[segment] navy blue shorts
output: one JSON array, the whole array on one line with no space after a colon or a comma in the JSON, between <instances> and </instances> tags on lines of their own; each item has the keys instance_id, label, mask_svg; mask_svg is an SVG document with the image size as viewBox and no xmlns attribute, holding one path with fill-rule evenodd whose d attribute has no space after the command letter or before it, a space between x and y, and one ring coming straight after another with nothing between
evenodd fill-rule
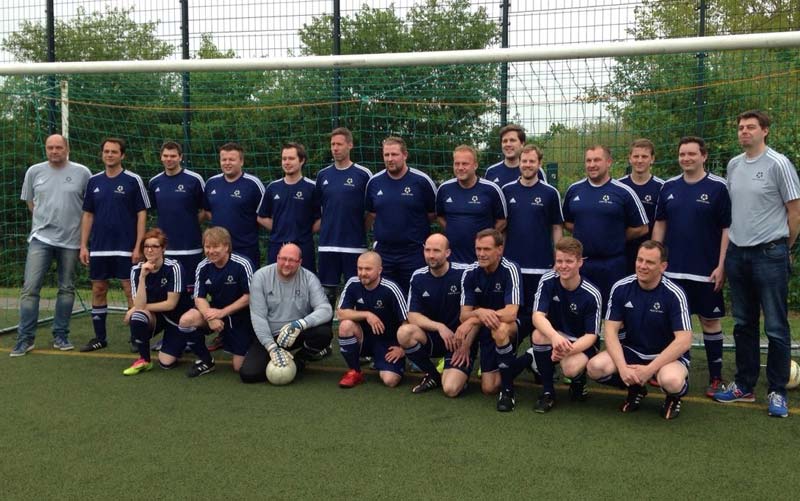
<instances>
[{"instance_id":1,"label":"navy blue shorts","mask_svg":"<svg viewBox=\"0 0 800 501\"><path fill-rule=\"evenodd\" d=\"M703 318L710 319L718 319L725 316L725 308L723 294L722 290L714 292L714 282L701 282L683 279L670 279L675 283L679 284L686 294L691 314L696 314Z\"/></svg>"},{"instance_id":2,"label":"navy blue shorts","mask_svg":"<svg viewBox=\"0 0 800 501\"><path fill-rule=\"evenodd\" d=\"M584 354L590 359L594 356L599 352L598 347L599 341L599 337L594 344L582 352ZM576 342L579 338L568 335L560 331L558 331L561 336L566 338L572 342Z\"/></svg>"},{"instance_id":3,"label":"navy blue shorts","mask_svg":"<svg viewBox=\"0 0 800 501\"><path fill-rule=\"evenodd\" d=\"M482 327L478 334L479 358L481 373L487 373L499 370L499 365L495 348L496 344L491 335L491 331L486 327ZM511 340L512 347L515 353L518 346L519 335L515 335ZM517 320L517 326L519 329L519 320Z\"/></svg>"},{"instance_id":4,"label":"navy blue shorts","mask_svg":"<svg viewBox=\"0 0 800 501\"><path fill-rule=\"evenodd\" d=\"M225 317L224 322L225 326L222 332L223 338L223 349L228 353L239 356L245 356L255 336L248 310L248 314L237 314Z\"/></svg>"},{"instance_id":5,"label":"navy blue shorts","mask_svg":"<svg viewBox=\"0 0 800 501\"><path fill-rule=\"evenodd\" d=\"M318 274L321 284L326 287L336 287L343 281L347 281L349 278L357 275L357 261L360 254L355 253L333 252L321 251L318 258L319 272Z\"/></svg>"},{"instance_id":6,"label":"navy blue shorts","mask_svg":"<svg viewBox=\"0 0 800 501\"><path fill-rule=\"evenodd\" d=\"M188 339L179 330L177 326L169 322L165 322L162 340L161 352L172 356L179 359L182 355Z\"/></svg>"},{"instance_id":7,"label":"navy blue shorts","mask_svg":"<svg viewBox=\"0 0 800 501\"><path fill-rule=\"evenodd\" d=\"M132 267L131 257L113 256L90 256L89 269L89 276L90 280L107 280L111 279L130 280L131 269Z\"/></svg>"},{"instance_id":8,"label":"navy blue shorts","mask_svg":"<svg viewBox=\"0 0 800 501\"><path fill-rule=\"evenodd\" d=\"M471 374L474 364L478 349L478 343L474 343L470 351L468 362L466 366L453 366L452 361L452 352L447 351L443 359L445 360L444 367L445 370L450 369L455 369L460 371L464 373L468 376Z\"/></svg>"},{"instance_id":9,"label":"navy blue shorts","mask_svg":"<svg viewBox=\"0 0 800 501\"><path fill-rule=\"evenodd\" d=\"M380 335L373 334L369 325L365 322L359 322L363 333L360 351L362 355L372 356L375 369L382 371L387 371L402 375L404 374L405 366L405 358L402 358L396 362L392 363L386 361L385 357L388 352L390 347L398 345L395 338L387 333Z\"/></svg>"},{"instance_id":10,"label":"navy blue shorts","mask_svg":"<svg viewBox=\"0 0 800 501\"><path fill-rule=\"evenodd\" d=\"M626 363L630 365L647 365L658 356L658 354L650 355L640 353L622 344L623 352ZM690 352L688 351L676 360L686 367L688 372L690 365Z\"/></svg>"}]
</instances>

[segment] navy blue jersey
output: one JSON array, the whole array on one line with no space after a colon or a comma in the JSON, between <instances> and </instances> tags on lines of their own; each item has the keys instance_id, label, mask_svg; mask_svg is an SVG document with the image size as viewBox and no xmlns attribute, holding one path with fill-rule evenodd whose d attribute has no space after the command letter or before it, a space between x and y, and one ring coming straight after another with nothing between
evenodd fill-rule
<instances>
[{"instance_id":1,"label":"navy blue jersey","mask_svg":"<svg viewBox=\"0 0 800 501\"><path fill-rule=\"evenodd\" d=\"M586 334L592 334L599 335L602 304L600 291L593 284L582 278L578 287L571 291L564 288L560 281L559 273L551 271L541 277L536 293L533 310L545 313L553 328L573 338L578 338Z\"/></svg>"},{"instance_id":2,"label":"navy blue jersey","mask_svg":"<svg viewBox=\"0 0 800 501\"><path fill-rule=\"evenodd\" d=\"M711 272L718 266L722 231L731 225L731 203L725 179L712 174L708 174L699 181L689 185L681 175L670 179L664 184L655 219L667 221L664 243L669 250L669 262L666 275L671 278L708 282Z\"/></svg>"},{"instance_id":3,"label":"navy blue jersey","mask_svg":"<svg viewBox=\"0 0 800 501\"><path fill-rule=\"evenodd\" d=\"M651 233L655 222L656 207L661 189L665 181L653 175L645 184L641 185L635 184L629 174L619 179L620 182L630 187L634 192L641 203L647 216L649 224L648 234L644 237L639 238L640 243L650 238Z\"/></svg>"},{"instance_id":4,"label":"navy blue jersey","mask_svg":"<svg viewBox=\"0 0 800 501\"><path fill-rule=\"evenodd\" d=\"M252 265L248 258L233 252L226 263L221 269L207 259L203 259L198 266L195 276L194 298L207 298L210 294L209 304L213 307L219 309L229 306L243 295L250 293L250 285L253 273Z\"/></svg>"},{"instance_id":5,"label":"navy blue jersey","mask_svg":"<svg viewBox=\"0 0 800 501\"><path fill-rule=\"evenodd\" d=\"M287 184L285 179L276 180L267 185L258 213L260 217L272 218L272 229L269 236L271 242L285 243L308 244L313 242L312 229L313 224L320 216L320 210L318 201L315 195L315 185L313 180L304 177L295 184Z\"/></svg>"},{"instance_id":6,"label":"navy blue jersey","mask_svg":"<svg viewBox=\"0 0 800 501\"><path fill-rule=\"evenodd\" d=\"M409 291L408 304L408 311L419 313L436 322L441 322L455 332L460 322L461 290L462 275L468 266L456 263L451 263L448 272L440 277L435 277L427 266L417 270L412 274Z\"/></svg>"},{"instance_id":7,"label":"navy blue jersey","mask_svg":"<svg viewBox=\"0 0 800 501\"><path fill-rule=\"evenodd\" d=\"M510 167L505 164L505 161L501 161L488 167L483 177L501 187L509 183L516 181L520 176L519 167ZM542 168L540 168L537 173L538 179L541 181L547 183L546 174Z\"/></svg>"},{"instance_id":8,"label":"navy blue jersey","mask_svg":"<svg viewBox=\"0 0 800 501\"><path fill-rule=\"evenodd\" d=\"M611 291L606 319L623 322L626 333L625 338L621 340L622 345L644 355L658 355L675 339L674 332L679 331L692 331L690 315L687 299L683 290L676 284L666 277L653 289L648 291L641 288L634 274L615 283Z\"/></svg>"},{"instance_id":9,"label":"navy blue jersey","mask_svg":"<svg viewBox=\"0 0 800 501\"><path fill-rule=\"evenodd\" d=\"M472 263L476 260L475 249L475 237L478 232L487 228L494 228L496 220L507 218L506 201L499 187L494 183L478 178L476 184L470 188L463 188L455 178L444 182L440 185L436 194L436 214L446 220L445 232L450 243L452 261L467 264Z\"/></svg>"},{"instance_id":10,"label":"navy blue jersey","mask_svg":"<svg viewBox=\"0 0 800 501\"><path fill-rule=\"evenodd\" d=\"M90 256L96 257L107 256L131 257L136 241L137 221L138 213L151 207L143 181L138 175L124 169L120 174L112 178L101 172L92 176L88 182L82 209L86 212L92 213L94 217L90 235Z\"/></svg>"},{"instance_id":11,"label":"navy blue jersey","mask_svg":"<svg viewBox=\"0 0 800 501\"><path fill-rule=\"evenodd\" d=\"M379 283L374 289L370 290L363 286L357 277L352 277L346 283L340 297L338 305L338 309L350 309L358 311L368 311L378 316L384 325L385 329L383 336L387 337L391 344L397 344L396 339L397 330L401 324L407 320L407 308L405 299L399 286L394 282L385 278L381 278Z\"/></svg>"},{"instance_id":12,"label":"navy blue jersey","mask_svg":"<svg viewBox=\"0 0 800 501\"><path fill-rule=\"evenodd\" d=\"M212 213L211 226L222 226L230 232L232 239L232 246L234 250L258 247L258 236L259 226L257 220L257 212L265 190L260 180L255 176L245 173L236 180L229 183L221 173L208 179L205 189L205 200L206 208Z\"/></svg>"},{"instance_id":13,"label":"navy blue jersey","mask_svg":"<svg viewBox=\"0 0 800 501\"><path fill-rule=\"evenodd\" d=\"M170 256L175 256L201 254L203 250L201 229L198 218L198 212L204 208L204 195L205 183L200 175L188 169L181 169L176 175L170 176L163 172L150 179L148 189L151 204L157 214L157 226L168 236L168 247L165 253ZM186 270L191 274L194 270Z\"/></svg>"},{"instance_id":14,"label":"navy blue jersey","mask_svg":"<svg viewBox=\"0 0 800 501\"><path fill-rule=\"evenodd\" d=\"M409 168L401 179L393 179L384 170L374 176L368 181L366 189L366 210L376 215L373 229L376 251L397 254L404 254L410 251L419 251L430 232L429 214L435 213L436 187L430 177L417 169Z\"/></svg>"},{"instance_id":15,"label":"navy blue jersey","mask_svg":"<svg viewBox=\"0 0 800 501\"><path fill-rule=\"evenodd\" d=\"M601 186L594 186L586 178L571 185L565 194L563 212L565 221L574 224L573 236L583 244L585 257L607 258L625 255L626 229L630 227L638 227L649 223L642 205L635 193L626 185L612 178Z\"/></svg>"},{"instance_id":16,"label":"navy blue jersey","mask_svg":"<svg viewBox=\"0 0 800 501\"><path fill-rule=\"evenodd\" d=\"M506 199L508 210L504 256L519 265L523 274L544 274L554 267L554 243L552 239L552 226L564 223L559 193L555 188L539 181L529 188L516 181L505 185L502 189Z\"/></svg>"},{"instance_id":17,"label":"navy blue jersey","mask_svg":"<svg viewBox=\"0 0 800 501\"><path fill-rule=\"evenodd\" d=\"M184 273L178 261L166 257L161 267L158 271L148 274L145 278L145 287L147 298L147 304L159 303L168 299L168 292L180 294L180 299L174 310L162 313L168 320L177 325L181 316L191 308L191 299L185 291L184 278ZM140 280L142 262L131 267L130 277L132 292L132 296L135 300Z\"/></svg>"},{"instance_id":18,"label":"navy blue jersey","mask_svg":"<svg viewBox=\"0 0 800 501\"><path fill-rule=\"evenodd\" d=\"M355 163L345 169L339 169L333 164L321 170L317 176L315 192L321 206L322 215L319 239L319 252L332 252L363 253L366 249L366 234L364 225L366 185L373 174L366 168Z\"/></svg>"},{"instance_id":19,"label":"navy blue jersey","mask_svg":"<svg viewBox=\"0 0 800 501\"><path fill-rule=\"evenodd\" d=\"M517 264L503 257L496 270L492 273L488 273L476 263L469 266L463 274L462 283L461 305L486 308L495 310L499 310L510 304L519 305L523 304L520 271Z\"/></svg>"}]
</instances>

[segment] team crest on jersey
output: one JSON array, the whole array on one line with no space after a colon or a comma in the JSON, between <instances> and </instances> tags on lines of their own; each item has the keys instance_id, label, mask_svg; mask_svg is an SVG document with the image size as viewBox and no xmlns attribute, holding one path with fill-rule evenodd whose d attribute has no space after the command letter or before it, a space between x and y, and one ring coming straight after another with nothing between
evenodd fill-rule
<instances>
[{"instance_id":1,"label":"team crest on jersey","mask_svg":"<svg viewBox=\"0 0 800 501\"><path fill-rule=\"evenodd\" d=\"M642 201L644 203L648 204L652 204L652 196L649 194L647 194Z\"/></svg>"},{"instance_id":2,"label":"team crest on jersey","mask_svg":"<svg viewBox=\"0 0 800 501\"><path fill-rule=\"evenodd\" d=\"M303 200L303 194L301 191L297 191L294 197L295 199L299 200Z\"/></svg>"},{"instance_id":3,"label":"team crest on jersey","mask_svg":"<svg viewBox=\"0 0 800 501\"><path fill-rule=\"evenodd\" d=\"M165 277L163 277L162 279L161 277L160 283L162 287L166 285L167 285L168 281L169 280Z\"/></svg>"},{"instance_id":4,"label":"team crest on jersey","mask_svg":"<svg viewBox=\"0 0 800 501\"><path fill-rule=\"evenodd\" d=\"M497 292L502 290L502 284L500 283L495 283L494 290Z\"/></svg>"},{"instance_id":5,"label":"team crest on jersey","mask_svg":"<svg viewBox=\"0 0 800 501\"><path fill-rule=\"evenodd\" d=\"M354 182L352 178L347 178L345 182L345 185L349 186L353 186L354 184Z\"/></svg>"},{"instance_id":6,"label":"team crest on jersey","mask_svg":"<svg viewBox=\"0 0 800 501\"><path fill-rule=\"evenodd\" d=\"M569 308L572 313L575 314L577 313L577 304L573 303L570 303Z\"/></svg>"},{"instance_id":7,"label":"team crest on jersey","mask_svg":"<svg viewBox=\"0 0 800 501\"><path fill-rule=\"evenodd\" d=\"M701 203L708 204L709 204L709 200L708 202L709 197L708 194L704 193L700 195L700 196L696 201Z\"/></svg>"},{"instance_id":8,"label":"team crest on jersey","mask_svg":"<svg viewBox=\"0 0 800 501\"><path fill-rule=\"evenodd\" d=\"M234 284L235 282L234 278L232 275L228 275L225 282L227 284Z\"/></svg>"},{"instance_id":9,"label":"team crest on jersey","mask_svg":"<svg viewBox=\"0 0 800 501\"><path fill-rule=\"evenodd\" d=\"M469 203L472 204L481 204L478 195L472 195L471 199Z\"/></svg>"},{"instance_id":10,"label":"team crest on jersey","mask_svg":"<svg viewBox=\"0 0 800 501\"><path fill-rule=\"evenodd\" d=\"M451 285L449 290L448 295L453 295L460 294L460 293L457 286L455 285Z\"/></svg>"},{"instance_id":11,"label":"team crest on jersey","mask_svg":"<svg viewBox=\"0 0 800 501\"><path fill-rule=\"evenodd\" d=\"M72 182L72 178L69 176L68 175L65 179L66 184L67 183L71 183Z\"/></svg>"},{"instance_id":12,"label":"team crest on jersey","mask_svg":"<svg viewBox=\"0 0 800 501\"><path fill-rule=\"evenodd\" d=\"M663 313L660 302L654 302L650 310L650 312L657 313Z\"/></svg>"},{"instance_id":13,"label":"team crest on jersey","mask_svg":"<svg viewBox=\"0 0 800 501\"><path fill-rule=\"evenodd\" d=\"M125 194L124 187L125 186L119 185L116 188L115 192L118 194Z\"/></svg>"},{"instance_id":14,"label":"team crest on jersey","mask_svg":"<svg viewBox=\"0 0 800 501\"><path fill-rule=\"evenodd\" d=\"M403 191L402 195L405 196L413 196L413 194L411 188L412 187L406 186Z\"/></svg>"},{"instance_id":15,"label":"team crest on jersey","mask_svg":"<svg viewBox=\"0 0 800 501\"><path fill-rule=\"evenodd\" d=\"M241 198L241 195L240 190L237 189L236 191L235 189L231 195L234 198Z\"/></svg>"},{"instance_id":16,"label":"team crest on jersey","mask_svg":"<svg viewBox=\"0 0 800 501\"><path fill-rule=\"evenodd\" d=\"M612 200L611 202L611 198L608 194L604 194L601 198L599 202L599 203L606 204L613 204Z\"/></svg>"},{"instance_id":17,"label":"team crest on jersey","mask_svg":"<svg viewBox=\"0 0 800 501\"><path fill-rule=\"evenodd\" d=\"M377 300L375 304L375 309L383 309L384 306L382 300Z\"/></svg>"},{"instance_id":18,"label":"team crest on jersey","mask_svg":"<svg viewBox=\"0 0 800 501\"><path fill-rule=\"evenodd\" d=\"M764 176L764 175L763 171L758 171L755 175L753 179L753 180L757 180L759 181L763 180Z\"/></svg>"},{"instance_id":19,"label":"team crest on jersey","mask_svg":"<svg viewBox=\"0 0 800 501\"><path fill-rule=\"evenodd\" d=\"M185 192L185 188L183 184L179 184L176 189L175 191L178 192Z\"/></svg>"},{"instance_id":20,"label":"team crest on jersey","mask_svg":"<svg viewBox=\"0 0 800 501\"><path fill-rule=\"evenodd\" d=\"M538 197L538 196L533 199L532 205L541 206L542 206L542 201L541 197Z\"/></svg>"}]
</instances>

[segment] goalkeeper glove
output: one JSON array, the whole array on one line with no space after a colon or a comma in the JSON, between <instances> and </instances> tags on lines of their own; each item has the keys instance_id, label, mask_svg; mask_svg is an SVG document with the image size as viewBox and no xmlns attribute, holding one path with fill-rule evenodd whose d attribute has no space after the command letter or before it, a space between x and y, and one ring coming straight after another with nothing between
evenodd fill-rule
<instances>
[{"instance_id":1,"label":"goalkeeper glove","mask_svg":"<svg viewBox=\"0 0 800 501\"><path fill-rule=\"evenodd\" d=\"M273 364L279 367L283 368L288 366L289 362L293 357L290 352L283 349L274 343L267 348L270 358Z\"/></svg>"},{"instance_id":2,"label":"goalkeeper glove","mask_svg":"<svg viewBox=\"0 0 800 501\"><path fill-rule=\"evenodd\" d=\"M301 332L307 328L307 322L303 319L298 319L286 324L282 326L277 337L277 343L282 347L287 348L292 346Z\"/></svg>"}]
</instances>

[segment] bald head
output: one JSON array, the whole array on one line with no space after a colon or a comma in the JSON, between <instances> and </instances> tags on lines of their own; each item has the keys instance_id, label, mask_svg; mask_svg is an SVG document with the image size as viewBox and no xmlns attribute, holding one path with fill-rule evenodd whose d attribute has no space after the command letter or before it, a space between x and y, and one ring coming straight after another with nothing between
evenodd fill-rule
<instances>
[{"instance_id":1,"label":"bald head","mask_svg":"<svg viewBox=\"0 0 800 501\"><path fill-rule=\"evenodd\" d=\"M359 256L358 261L360 262L369 263L373 265L378 267L382 266L382 258L377 252L373 251L366 251Z\"/></svg>"},{"instance_id":2,"label":"bald head","mask_svg":"<svg viewBox=\"0 0 800 501\"><path fill-rule=\"evenodd\" d=\"M292 257L298 260L302 258L302 251L299 246L293 243L286 243L279 249L278 257L285 256Z\"/></svg>"},{"instance_id":3,"label":"bald head","mask_svg":"<svg viewBox=\"0 0 800 501\"><path fill-rule=\"evenodd\" d=\"M298 271L302 262L302 253L299 247L292 243L287 243L282 246L279 251L276 260L277 270L280 278L287 280L293 277Z\"/></svg>"},{"instance_id":4,"label":"bald head","mask_svg":"<svg viewBox=\"0 0 800 501\"><path fill-rule=\"evenodd\" d=\"M373 251L367 251L359 256L357 263L357 271L358 277L361 283L366 289L371 290L378 286L381 280L382 264L382 260L379 254Z\"/></svg>"},{"instance_id":5,"label":"bald head","mask_svg":"<svg viewBox=\"0 0 800 501\"><path fill-rule=\"evenodd\" d=\"M441 233L434 233L429 236L425 242L425 247L431 246L435 246L444 250L449 249L449 241L445 235Z\"/></svg>"},{"instance_id":6,"label":"bald head","mask_svg":"<svg viewBox=\"0 0 800 501\"><path fill-rule=\"evenodd\" d=\"M46 139L45 146L47 159L49 164L54 167L62 167L67 164L69 149L67 141L61 134L52 134Z\"/></svg>"},{"instance_id":7,"label":"bald head","mask_svg":"<svg viewBox=\"0 0 800 501\"><path fill-rule=\"evenodd\" d=\"M441 276L447 272L449 268L449 258L451 253L448 240L445 235L438 233L434 233L427 238L424 245L424 259L431 272L435 276Z\"/></svg>"}]
</instances>

